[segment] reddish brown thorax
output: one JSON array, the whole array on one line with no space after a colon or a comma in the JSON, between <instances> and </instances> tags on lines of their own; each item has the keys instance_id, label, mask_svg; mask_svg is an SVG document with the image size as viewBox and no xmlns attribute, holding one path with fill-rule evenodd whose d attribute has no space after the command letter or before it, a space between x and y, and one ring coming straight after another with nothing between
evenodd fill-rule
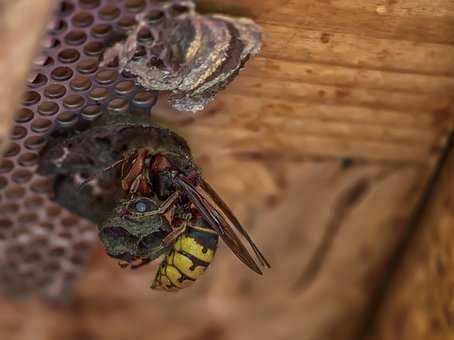
<instances>
[{"instance_id":1,"label":"reddish brown thorax","mask_svg":"<svg viewBox=\"0 0 454 340\"><path fill-rule=\"evenodd\" d=\"M154 156L154 158L151 167L152 172L156 173L159 172L171 169L171 165L169 161L162 155L160 154L158 154Z\"/></svg>"},{"instance_id":2,"label":"reddish brown thorax","mask_svg":"<svg viewBox=\"0 0 454 340\"><path fill-rule=\"evenodd\" d=\"M160 172L170 169L171 165L167 159L162 154L150 155L147 149L140 149L135 154L125 161L122 168L122 175L121 184L123 190L131 194L139 194L146 197L152 193L152 189L151 176Z\"/></svg>"}]
</instances>

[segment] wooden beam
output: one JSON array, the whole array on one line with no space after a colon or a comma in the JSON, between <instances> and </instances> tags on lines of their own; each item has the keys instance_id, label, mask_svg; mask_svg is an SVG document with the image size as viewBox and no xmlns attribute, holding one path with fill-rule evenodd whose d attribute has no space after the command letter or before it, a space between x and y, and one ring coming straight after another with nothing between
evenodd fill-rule
<instances>
[{"instance_id":1,"label":"wooden beam","mask_svg":"<svg viewBox=\"0 0 454 340\"><path fill-rule=\"evenodd\" d=\"M452 303L452 289L454 281L454 260L452 246L454 238L454 149L452 144L447 152L447 158L442 167L440 177L434 187L429 202L424 208L423 215L412 231L406 243L408 246L403 256L396 264L394 275L385 287L384 300L378 302L378 307L373 325L368 332L368 339L394 340L401 339L412 339L416 340L431 339L438 340L454 338L453 322L454 310Z\"/></svg>"},{"instance_id":2,"label":"wooden beam","mask_svg":"<svg viewBox=\"0 0 454 340\"><path fill-rule=\"evenodd\" d=\"M24 87L24 83L30 68L38 43L48 19L50 9L53 4L53 0L35 0L33 1L21 0L14 1L0 0L0 71L2 81L0 83L0 153L1 151L4 137L8 132L10 128L13 115Z\"/></svg>"}]
</instances>

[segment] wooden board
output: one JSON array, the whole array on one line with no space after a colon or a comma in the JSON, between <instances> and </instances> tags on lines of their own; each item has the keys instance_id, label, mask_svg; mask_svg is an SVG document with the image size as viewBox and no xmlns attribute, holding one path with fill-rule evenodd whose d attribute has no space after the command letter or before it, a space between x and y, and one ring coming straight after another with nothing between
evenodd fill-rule
<instances>
[{"instance_id":1,"label":"wooden board","mask_svg":"<svg viewBox=\"0 0 454 340\"><path fill-rule=\"evenodd\" d=\"M370 318L371 299L382 285L390 258L408 229L411 217L428 185L453 126L454 52L454 4L448 0L401 0L397 1L343 0L318 1L310 0L199 0L202 9L253 17L264 29L264 47L260 56L250 61L237 80L199 117L170 114L163 104L156 113L161 119L178 122L177 131L188 139L207 178L232 207L270 258L273 267L262 279L249 272L223 246L206 276L192 289L171 296L148 290L155 267L133 272L124 272L99 249L80 286L76 302L65 308L50 307L36 301L1 303L0 336L13 340L38 339L209 339L213 340L282 339L352 339L361 334ZM389 339L412 339L412 332L401 333L409 337L396 337L397 331L390 324L395 320L383 318L379 327L389 328ZM23 20L25 13L17 13L17 20ZM447 332L439 339L448 339L452 333ZM25 51L21 63L29 62Z\"/></svg>"},{"instance_id":2,"label":"wooden board","mask_svg":"<svg viewBox=\"0 0 454 340\"><path fill-rule=\"evenodd\" d=\"M52 0L37 0L32 2L25 0L10 1L6 0L0 0L0 68L2 83L0 86L0 151L4 147L2 137L8 133L11 123L13 114L17 107L26 77L31 65L32 60L37 46L48 18L49 8L52 4Z\"/></svg>"},{"instance_id":3,"label":"wooden board","mask_svg":"<svg viewBox=\"0 0 454 340\"><path fill-rule=\"evenodd\" d=\"M452 303L452 295L454 259L452 250L454 218L454 183L453 179L454 167L454 150L451 146L446 162L441 170L439 181L434 187L427 205L423 208L421 221L413 226L415 230L407 242L410 246L397 264L399 270L385 288L385 298L377 312L378 316L369 333L370 339L435 339L449 339L454 336L453 325L453 319L454 311Z\"/></svg>"}]
</instances>

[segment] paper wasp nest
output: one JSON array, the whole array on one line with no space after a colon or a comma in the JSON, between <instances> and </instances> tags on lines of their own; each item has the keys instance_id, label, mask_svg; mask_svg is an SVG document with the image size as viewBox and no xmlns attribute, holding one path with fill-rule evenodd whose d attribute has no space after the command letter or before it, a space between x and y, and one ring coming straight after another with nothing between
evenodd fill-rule
<instances>
[{"instance_id":1,"label":"paper wasp nest","mask_svg":"<svg viewBox=\"0 0 454 340\"><path fill-rule=\"evenodd\" d=\"M121 116L135 121L139 113L148 119L160 93L149 89L173 90L172 103L178 109L195 110L203 108L236 74L248 57L258 51L260 43L260 30L248 19L235 19L219 16L202 16L195 13L193 3L186 1L163 2L140 0L61 0L56 3L56 11L41 42L41 48L34 64L10 133L9 149L0 157L0 294L23 296L36 293L51 299L65 298L84 269L97 238L97 227L56 203L56 183L67 183L38 165L47 162L42 152L55 136L71 136ZM68 200L75 191L66 190ZM120 53L120 58L116 57L115 52Z\"/></svg>"},{"instance_id":2,"label":"paper wasp nest","mask_svg":"<svg viewBox=\"0 0 454 340\"><path fill-rule=\"evenodd\" d=\"M194 4L190 1L182 1L151 10L138 16L139 22L138 26L125 42L117 44L109 53L111 58L118 54L121 68L135 75L142 86L148 89L161 91L165 90L172 91L169 101L172 107L180 111L199 111L204 109L209 102L213 100L215 95L233 80L249 57L258 53L261 45L261 33L259 27L250 20L245 18L235 18L219 15L202 16L196 13Z\"/></svg>"}]
</instances>

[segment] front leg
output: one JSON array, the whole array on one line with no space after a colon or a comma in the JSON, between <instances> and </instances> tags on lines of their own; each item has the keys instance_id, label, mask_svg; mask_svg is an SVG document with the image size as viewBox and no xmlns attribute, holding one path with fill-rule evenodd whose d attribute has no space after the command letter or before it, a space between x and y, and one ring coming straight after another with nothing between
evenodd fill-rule
<instances>
[{"instance_id":1,"label":"front leg","mask_svg":"<svg viewBox=\"0 0 454 340\"><path fill-rule=\"evenodd\" d=\"M140 213L136 213L132 214L134 218L135 219L139 219L156 215L164 215L172 206L179 197L180 195L181 194L177 191L176 191L171 195L155 210L147 212Z\"/></svg>"}]
</instances>

